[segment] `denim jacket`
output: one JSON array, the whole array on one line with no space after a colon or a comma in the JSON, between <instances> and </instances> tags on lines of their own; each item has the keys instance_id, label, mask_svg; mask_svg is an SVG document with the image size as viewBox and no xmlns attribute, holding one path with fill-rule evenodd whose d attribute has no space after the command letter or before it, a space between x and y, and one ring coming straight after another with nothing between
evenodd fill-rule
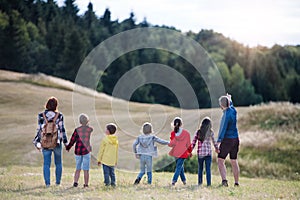
<instances>
[{"instance_id":1,"label":"denim jacket","mask_svg":"<svg viewBox=\"0 0 300 200\"><path fill-rule=\"evenodd\" d=\"M169 142L165 140L159 138L153 135L147 135L143 134L138 137L133 144L133 152L136 154L140 154L152 156L156 157L157 155L157 147L155 144L155 142L165 145L169 144Z\"/></svg>"}]
</instances>

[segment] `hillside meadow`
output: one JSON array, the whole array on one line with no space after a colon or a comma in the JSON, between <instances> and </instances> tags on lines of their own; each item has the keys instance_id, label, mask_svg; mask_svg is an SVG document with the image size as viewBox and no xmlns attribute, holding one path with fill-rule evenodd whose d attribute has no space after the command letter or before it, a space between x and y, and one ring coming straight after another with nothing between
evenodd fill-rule
<instances>
[{"instance_id":1,"label":"hillside meadow","mask_svg":"<svg viewBox=\"0 0 300 200\"><path fill-rule=\"evenodd\" d=\"M220 118L222 114L220 108L193 110L183 110L171 107L152 104L143 104L114 99L119 112L117 125L119 126L117 134L120 142L119 159L117 174L118 187L114 189L103 187L102 169L97 167L95 159L99 148L100 141L104 135L103 130L106 123L114 122L112 107L112 97L82 88L77 96L84 99L93 99L95 103L95 110L86 112L97 113L90 115L91 125L95 128L92 137L93 154L90 185L89 189L77 188L72 188L73 171L75 166L73 150L68 153L63 149L64 169L62 184L60 187L52 186L48 189L44 188L42 173L42 155L32 146L32 140L36 133L37 123L37 114L42 111L47 97L56 96L59 100L59 110L63 113L67 132L69 139L78 122L77 117L73 112L73 83L53 77L40 74L36 75L23 74L0 70L0 152L0 161L0 199L133 199L168 199L172 198L199 199L300 199L300 163L299 159L300 151L299 145L300 141L300 106L288 103L273 103L248 107L237 107L241 145L240 149L239 160L241 171L241 187L235 188L231 185L227 188L219 187L220 179L215 160L215 154L213 158L213 185L209 188L196 186L198 176L194 174L188 174L188 184L185 186L180 183L174 187L169 186L173 173L154 173L153 185L142 184L138 186L132 185L138 171L138 162L132 153L131 146L136 136L140 135L140 127L144 121L151 121L158 136L168 141L171 129L170 124L174 116L183 116L184 126L193 136L203 116L210 116L213 121L213 127L217 135ZM159 157L154 159L154 163L169 152L169 147L159 146ZM129 116L136 126L125 126ZM228 164L229 184L233 181ZM53 167L51 173L55 173ZM130 113L125 109L127 106Z\"/></svg>"}]
</instances>

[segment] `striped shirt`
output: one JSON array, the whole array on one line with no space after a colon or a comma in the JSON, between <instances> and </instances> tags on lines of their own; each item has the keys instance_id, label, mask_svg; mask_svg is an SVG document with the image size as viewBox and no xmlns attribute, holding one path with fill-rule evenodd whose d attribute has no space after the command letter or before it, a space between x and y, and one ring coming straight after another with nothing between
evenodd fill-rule
<instances>
[{"instance_id":1,"label":"striped shirt","mask_svg":"<svg viewBox=\"0 0 300 200\"><path fill-rule=\"evenodd\" d=\"M212 154L211 144L211 140L212 141L215 148L215 149L219 148L217 147L217 143L214 137L214 133L211 129L210 133L207 134L205 139L202 144L201 141L198 140L197 132L196 132L192 142L192 150L196 145L197 140L198 142L198 144L197 155L201 157L208 156Z\"/></svg>"}]
</instances>

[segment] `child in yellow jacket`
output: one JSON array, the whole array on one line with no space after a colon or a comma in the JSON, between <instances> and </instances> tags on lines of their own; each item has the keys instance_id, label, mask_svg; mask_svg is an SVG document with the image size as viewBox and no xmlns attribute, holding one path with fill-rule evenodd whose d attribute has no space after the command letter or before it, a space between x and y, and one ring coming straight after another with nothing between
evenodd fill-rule
<instances>
[{"instance_id":1,"label":"child in yellow jacket","mask_svg":"<svg viewBox=\"0 0 300 200\"><path fill-rule=\"evenodd\" d=\"M116 186L116 181L115 176L114 169L117 163L118 157L118 139L116 135L115 137L115 134L117 127L115 124L111 123L106 125L106 129L105 133L106 135L101 142L99 151L98 156L98 166L102 165L103 166L104 180L105 185L108 186L110 185L114 187Z\"/></svg>"}]
</instances>

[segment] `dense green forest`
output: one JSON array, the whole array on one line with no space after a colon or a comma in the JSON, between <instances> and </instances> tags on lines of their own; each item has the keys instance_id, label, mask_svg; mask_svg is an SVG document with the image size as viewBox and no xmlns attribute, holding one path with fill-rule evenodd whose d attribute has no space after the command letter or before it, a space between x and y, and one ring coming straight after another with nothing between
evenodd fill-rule
<instances>
[{"instance_id":1,"label":"dense green forest","mask_svg":"<svg viewBox=\"0 0 300 200\"><path fill-rule=\"evenodd\" d=\"M128 18L120 22L111 20L111 11L107 8L101 17L94 13L92 2L88 4L85 13L79 16L75 0L65 0L64 5L60 8L54 0L0 0L0 68L19 72L32 73L40 72L73 81L82 62L92 49L106 39L120 32L140 27L160 27L149 23L145 20L140 23L136 23L134 13L129 13ZM297 91L300 87L300 45L294 46L283 46L275 45L271 48L260 46L250 48L211 30L202 30L198 33L190 32L184 34L200 43L216 64L220 71L227 91L233 95L236 105L243 106L271 101L283 101L300 102L300 95ZM103 73L97 89L103 93L111 94L117 81L124 73L138 65L149 63L159 63L167 65L175 69L185 76L195 91L201 108L211 107L210 98L205 83L189 62L175 54L157 49L142 49L125 54L113 62L107 70L103 72L93 69L97 73ZM137 89L131 98L132 101L166 104L174 106L179 106L178 102L173 93L163 86L155 84L148 84ZM177 28L164 26L162 28L170 29L180 32Z\"/></svg>"}]
</instances>

